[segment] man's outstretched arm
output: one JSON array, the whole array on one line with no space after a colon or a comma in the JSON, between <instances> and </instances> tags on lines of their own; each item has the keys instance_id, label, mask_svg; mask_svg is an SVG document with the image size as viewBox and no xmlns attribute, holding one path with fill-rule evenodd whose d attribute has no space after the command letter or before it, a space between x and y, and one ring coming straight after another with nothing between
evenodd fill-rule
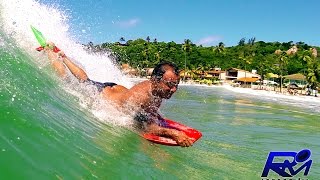
<instances>
[{"instance_id":1,"label":"man's outstretched arm","mask_svg":"<svg viewBox=\"0 0 320 180\"><path fill-rule=\"evenodd\" d=\"M62 51L58 52L58 53L63 60L63 62L68 68L73 75L82 82L87 81L88 79L88 77L84 70L74 63L65 55L63 51Z\"/></svg>"},{"instance_id":2,"label":"man's outstretched arm","mask_svg":"<svg viewBox=\"0 0 320 180\"><path fill-rule=\"evenodd\" d=\"M50 61L51 65L53 68L57 73L60 77L65 78L66 76L66 68L62 62L58 60L60 59L59 58L57 54L52 51L49 47L45 47L44 51L47 53L48 57L48 58Z\"/></svg>"},{"instance_id":3,"label":"man's outstretched arm","mask_svg":"<svg viewBox=\"0 0 320 180\"><path fill-rule=\"evenodd\" d=\"M72 74L78 79L82 82L88 80L88 77L84 70L74 63L67 57L63 51L59 51L58 53L53 52L53 48L51 47L55 47L55 44L52 42L47 42L47 47L45 47L45 52L47 52L49 58L53 67L54 67L55 71L57 71L60 76L65 77L66 75L66 70L63 64L65 64ZM63 62L59 61L59 57L63 59Z\"/></svg>"}]
</instances>

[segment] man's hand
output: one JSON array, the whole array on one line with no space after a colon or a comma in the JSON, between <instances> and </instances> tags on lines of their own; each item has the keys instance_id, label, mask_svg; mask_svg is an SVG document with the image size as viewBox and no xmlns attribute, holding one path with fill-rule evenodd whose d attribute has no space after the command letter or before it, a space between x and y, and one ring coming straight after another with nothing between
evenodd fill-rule
<instances>
[{"instance_id":1,"label":"man's hand","mask_svg":"<svg viewBox=\"0 0 320 180\"><path fill-rule=\"evenodd\" d=\"M152 124L148 126L147 131L149 133L150 133L161 136L166 137L167 137L171 138L176 141L179 146L183 147L187 147L192 146L193 143L191 139L183 132L174 129L164 128L166 127L161 127L156 124Z\"/></svg>"},{"instance_id":2,"label":"man's hand","mask_svg":"<svg viewBox=\"0 0 320 180\"><path fill-rule=\"evenodd\" d=\"M179 145L182 147L187 147L192 146L193 142L192 141L184 132L174 130L177 132L173 132L173 138L177 143Z\"/></svg>"},{"instance_id":3,"label":"man's hand","mask_svg":"<svg viewBox=\"0 0 320 180\"><path fill-rule=\"evenodd\" d=\"M47 43L45 44L48 44L44 47L44 51L48 53L49 51L50 53L55 45L53 42L47 41Z\"/></svg>"},{"instance_id":4,"label":"man's hand","mask_svg":"<svg viewBox=\"0 0 320 180\"><path fill-rule=\"evenodd\" d=\"M60 51L57 53L59 57L66 57L65 53L62 51Z\"/></svg>"}]
</instances>

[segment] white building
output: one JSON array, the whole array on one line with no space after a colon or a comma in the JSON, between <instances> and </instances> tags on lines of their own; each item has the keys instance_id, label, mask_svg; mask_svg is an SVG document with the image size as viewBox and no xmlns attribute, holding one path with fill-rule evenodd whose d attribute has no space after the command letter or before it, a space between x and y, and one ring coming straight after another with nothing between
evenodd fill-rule
<instances>
[{"instance_id":1,"label":"white building","mask_svg":"<svg viewBox=\"0 0 320 180\"><path fill-rule=\"evenodd\" d=\"M244 81L248 80L248 82L253 82L251 81L255 79L257 80L261 78L261 76L257 74L256 75L256 70L252 70L252 72L247 71L240 69L235 68L231 68L226 70L226 74L225 77L226 81L240 80L244 80Z\"/></svg>"}]
</instances>

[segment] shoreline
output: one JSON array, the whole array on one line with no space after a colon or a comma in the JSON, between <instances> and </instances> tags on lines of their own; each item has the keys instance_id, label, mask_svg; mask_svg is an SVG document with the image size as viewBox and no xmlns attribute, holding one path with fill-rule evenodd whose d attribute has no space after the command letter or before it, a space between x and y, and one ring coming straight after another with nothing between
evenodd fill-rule
<instances>
[{"instance_id":1,"label":"shoreline","mask_svg":"<svg viewBox=\"0 0 320 180\"><path fill-rule=\"evenodd\" d=\"M308 96L303 94L299 94L293 95L285 93L281 93L277 91L259 90L258 89L246 88L234 87L227 85L223 86L220 86L230 91L239 93L243 94L247 94L257 96L262 96L272 98L280 98L285 99L296 100L300 102L316 102L320 103L320 98L318 97L312 96Z\"/></svg>"},{"instance_id":2,"label":"shoreline","mask_svg":"<svg viewBox=\"0 0 320 180\"><path fill-rule=\"evenodd\" d=\"M316 102L320 103L320 99L318 95L318 97L305 95L305 90L298 90L298 93L294 95L288 93L286 89L287 88L283 88L283 92L281 94L278 87L276 90L277 91L271 90L275 88L271 87L262 89L246 88L238 87L234 87L228 84L218 85L214 85L200 84L192 82L182 82L178 85L185 86L208 87L209 88L223 88L229 91L235 92L236 93L252 95L257 96L262 96L272 98L281 98L299 101L300 102ZM147 78L131 77L128 78L130 81L137 82L149 79Z\"/></svg>"},{"instance_id":3,"label":"shoreline","mask_svg":"<svg viewBox=\"0 0 320 180\"><path fill-rule=\"evenodd\" d=\"M318 95L318 97L312 96L308 96L302 93L301 95L300 91L301 92L301 90L298 90L299 92L300 93L294 95L286 93L286 88L284 88L284 92L281 93L278 91L263 89L246 88L238 87L234 87L228 84L220 85L213 85L197 84L193 84L183 83L180 85L185 85L201 87L201 86L204 87L215 88L220 87L226 89L226 90L238 93L252 95L256 96L260 96L276 98L283 98L287 99L296 100L307 102L319 102L320 104L320 99ZM305 91L306 90L302 90L304 93Z\"/></svg>"}]
</instances>

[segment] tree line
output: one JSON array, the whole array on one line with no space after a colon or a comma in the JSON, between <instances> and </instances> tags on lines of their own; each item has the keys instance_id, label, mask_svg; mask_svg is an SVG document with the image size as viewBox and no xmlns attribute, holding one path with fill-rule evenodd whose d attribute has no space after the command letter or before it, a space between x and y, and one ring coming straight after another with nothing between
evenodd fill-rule
<instances>
[{"instance_id":1,"label":"tree line","mask_svg":"<svg viewBox=\"0 0 320 180\"><path fill-rule=\"evenodd\" d=\"M173 41L169 42L159 42L156 38L151 40L149 36L145 39L139 38L140 39L126 41L124 37L119 38L119 42L111 43L106 42L101 44L95 45L91 42L86 46L95 51L100 51L111 50L112 57L115 57L117 63L122 64L128 64L134 68L138 69L153 67L161 61L167 61L175 63L181 69L188 71L205 71L214 68L220 68L224 70L231 68L237 68L250 71L254 68L257 72L264 79L267 73L274 73L282 76L290 74L300 73L305 75L309 84L316 86L320 81L320 58L317 53L320 49L320 47L311 46L303 42L271 42L257 41L254 37L247 40L244 38L240 39L236 46L226 47L224 43L222 42L215 46L206 47L201 45L194 44L190 39L186 39L180 44Z\"/></svg>"}]
</instances>

